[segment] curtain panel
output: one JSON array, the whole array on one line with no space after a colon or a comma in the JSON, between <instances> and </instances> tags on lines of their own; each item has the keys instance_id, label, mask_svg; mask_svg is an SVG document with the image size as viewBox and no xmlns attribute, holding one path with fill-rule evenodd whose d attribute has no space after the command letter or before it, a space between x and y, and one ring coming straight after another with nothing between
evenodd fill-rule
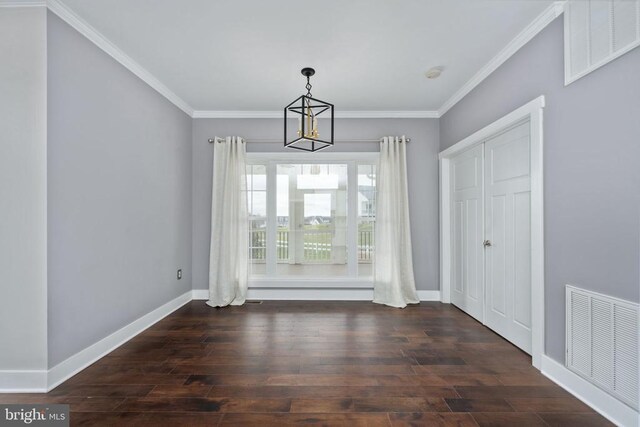
<instances>
[{"instance_id":1,"label":"curtain panel","mask_svg":"<svg viewBox=\"0 0 640 427\"><path fill-rule=\"evenodd\" d=\"M249 230L247 198L246 163L246 143L241 137L216 138L214 144L212 196L210 261L209 268L209 299L206 303L213 307L221 307L229 305L243 305L246 299L248 275L248 252Z\"/></svg>"},{"instance_id":2,"label":"curtain panel","mask_svg":"<svg viewBox=\"0 0 640 427\"><path fill-rule=\"evenodd\" d=\"M380 145L380 155L377 184L377 207L375 229L374 282L374 302L394 307L403 308L408 304L418 304L419 300L417 295L413 271L406 161L406 142L404 137L384 137Z\"/></svg>"}]
</instances>

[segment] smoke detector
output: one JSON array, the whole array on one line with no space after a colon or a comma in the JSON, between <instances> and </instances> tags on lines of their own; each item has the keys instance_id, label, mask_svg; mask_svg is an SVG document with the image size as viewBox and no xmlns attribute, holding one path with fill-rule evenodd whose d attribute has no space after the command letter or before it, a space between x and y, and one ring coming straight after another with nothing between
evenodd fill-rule
<instances>
[{"instance_id":1,"label":"smoke detector","mask_svg":"<svg viewBox=\"0 0 640 427\"><path fill-rule=\"evenodd\" d=\"M425 76L430 79L434 79L438 78L441 74L443 70L443 67L439 66L429 69L425 74Z\"/></svg>"}]
</instances>

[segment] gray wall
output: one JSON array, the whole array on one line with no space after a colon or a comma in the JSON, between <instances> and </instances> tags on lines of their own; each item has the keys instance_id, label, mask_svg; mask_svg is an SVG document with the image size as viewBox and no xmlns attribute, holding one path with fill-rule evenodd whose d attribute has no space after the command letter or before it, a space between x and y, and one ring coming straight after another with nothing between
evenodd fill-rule
<instances>
[{"instance_id":1,"label":"gray wall","mask_svg":"<svg viewBox=\"0 0 640 427\"><path fill-rule=\"evenodd\" d=\"M434 119L336 119L336 140L345 139L376 139L386 135L406 135L413 140L407 147L410 209L414 264L414 272L418 289L435 290L439 288L438 209L438 121ZM208 289L212 164L213 148L207 141L209 137L235 135L241 136L249 140L276 140L282 137L282 119L194 119L193 124L193 289ZM380 146L376 143L338 143L329 151L377 151ZM291 152L280 143L254 143L248 142L247 151L280 152Z\"/></svg>"},{"instance_id":2,"label":"gray wall","mask_svg":"<svg viewBox=\"0 0 640 427\"><path fill-rule=\"evenodd\" d=\"M0 8L0 207L0 304L0 370L44 370L47 365L46 305L47 301L46 206L46 156L47 148L46 125L46 8Z\"/></svg>"},{"instance_id":3,"label":"gray wall","mask_svg":"<svg viewBox=\"0 0 640 427\"><path fill-rule=\"evenodd\" d=\"M48 18L49 124L48 180L49 272L49 366L53 366L165 303L191 289L191 119L150 87L50 12ZM184 274L182 281L175 280L177 267L183 268Z\"/></svg>"},{"instance_id":4,"label":"gray wall","mask_svg":"<svg viewBox=\"0 0 640 427\"><path fill-rule=\"evenodd\" d=\"M505 63L440 119L440 149L446 148L541 94L546 96L547 106L544 111L545 247L545 270L546 352L554 359L564 362L564 284L570 284L632 301L638 301L640 288L640 215L640 49L636 49L566 87L563 78L563 23L560 17Z\"/></svg>"}]
</instances>

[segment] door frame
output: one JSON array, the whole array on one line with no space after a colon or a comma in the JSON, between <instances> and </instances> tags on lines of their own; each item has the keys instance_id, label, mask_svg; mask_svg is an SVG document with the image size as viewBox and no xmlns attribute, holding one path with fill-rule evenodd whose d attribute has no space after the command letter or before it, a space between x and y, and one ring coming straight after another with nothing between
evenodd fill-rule
<instances>
[{"instance_id":1,"label":"door frame","mask_svg":"<svg viewBox=\"0 0 640 427\"><path fill-rule=\"evenodd\" d=\"M543 154L543 110L545 106L545 96L540 96L439 153L440 187L440 276L441 302L451 304L452 247L451 200L450 163L452 157L470 148L483 143L487 140L521 121L528 119L530 124L531 212L531 289L532 341L532 363L537 369L541 369L541 360L544 353L545 334L544 315L544 217Z\"/></svg>"}]
</instances>

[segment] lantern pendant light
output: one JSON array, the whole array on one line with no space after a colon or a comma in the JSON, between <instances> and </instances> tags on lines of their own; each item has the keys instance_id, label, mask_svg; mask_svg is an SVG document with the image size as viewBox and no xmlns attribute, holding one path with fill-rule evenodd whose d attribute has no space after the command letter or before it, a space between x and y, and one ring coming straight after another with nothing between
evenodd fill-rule
<instances>
[{"instance_id":1,"label":"lantern pendant light","mask_svg":"<svg viewBox=\"0 0 640 427\"><path fill-rule=\"evenodd\" d=\"M307 78L306 88L308 93L299 97L284 108L284 146L305 151L314 152L328 147L334 145L334 105L332 104L312 97L310 79L315 73L314 68L303 68L300 73ZM297 119L297 130L290 122L291 119Z\"/></svg>"}]
</instances>

